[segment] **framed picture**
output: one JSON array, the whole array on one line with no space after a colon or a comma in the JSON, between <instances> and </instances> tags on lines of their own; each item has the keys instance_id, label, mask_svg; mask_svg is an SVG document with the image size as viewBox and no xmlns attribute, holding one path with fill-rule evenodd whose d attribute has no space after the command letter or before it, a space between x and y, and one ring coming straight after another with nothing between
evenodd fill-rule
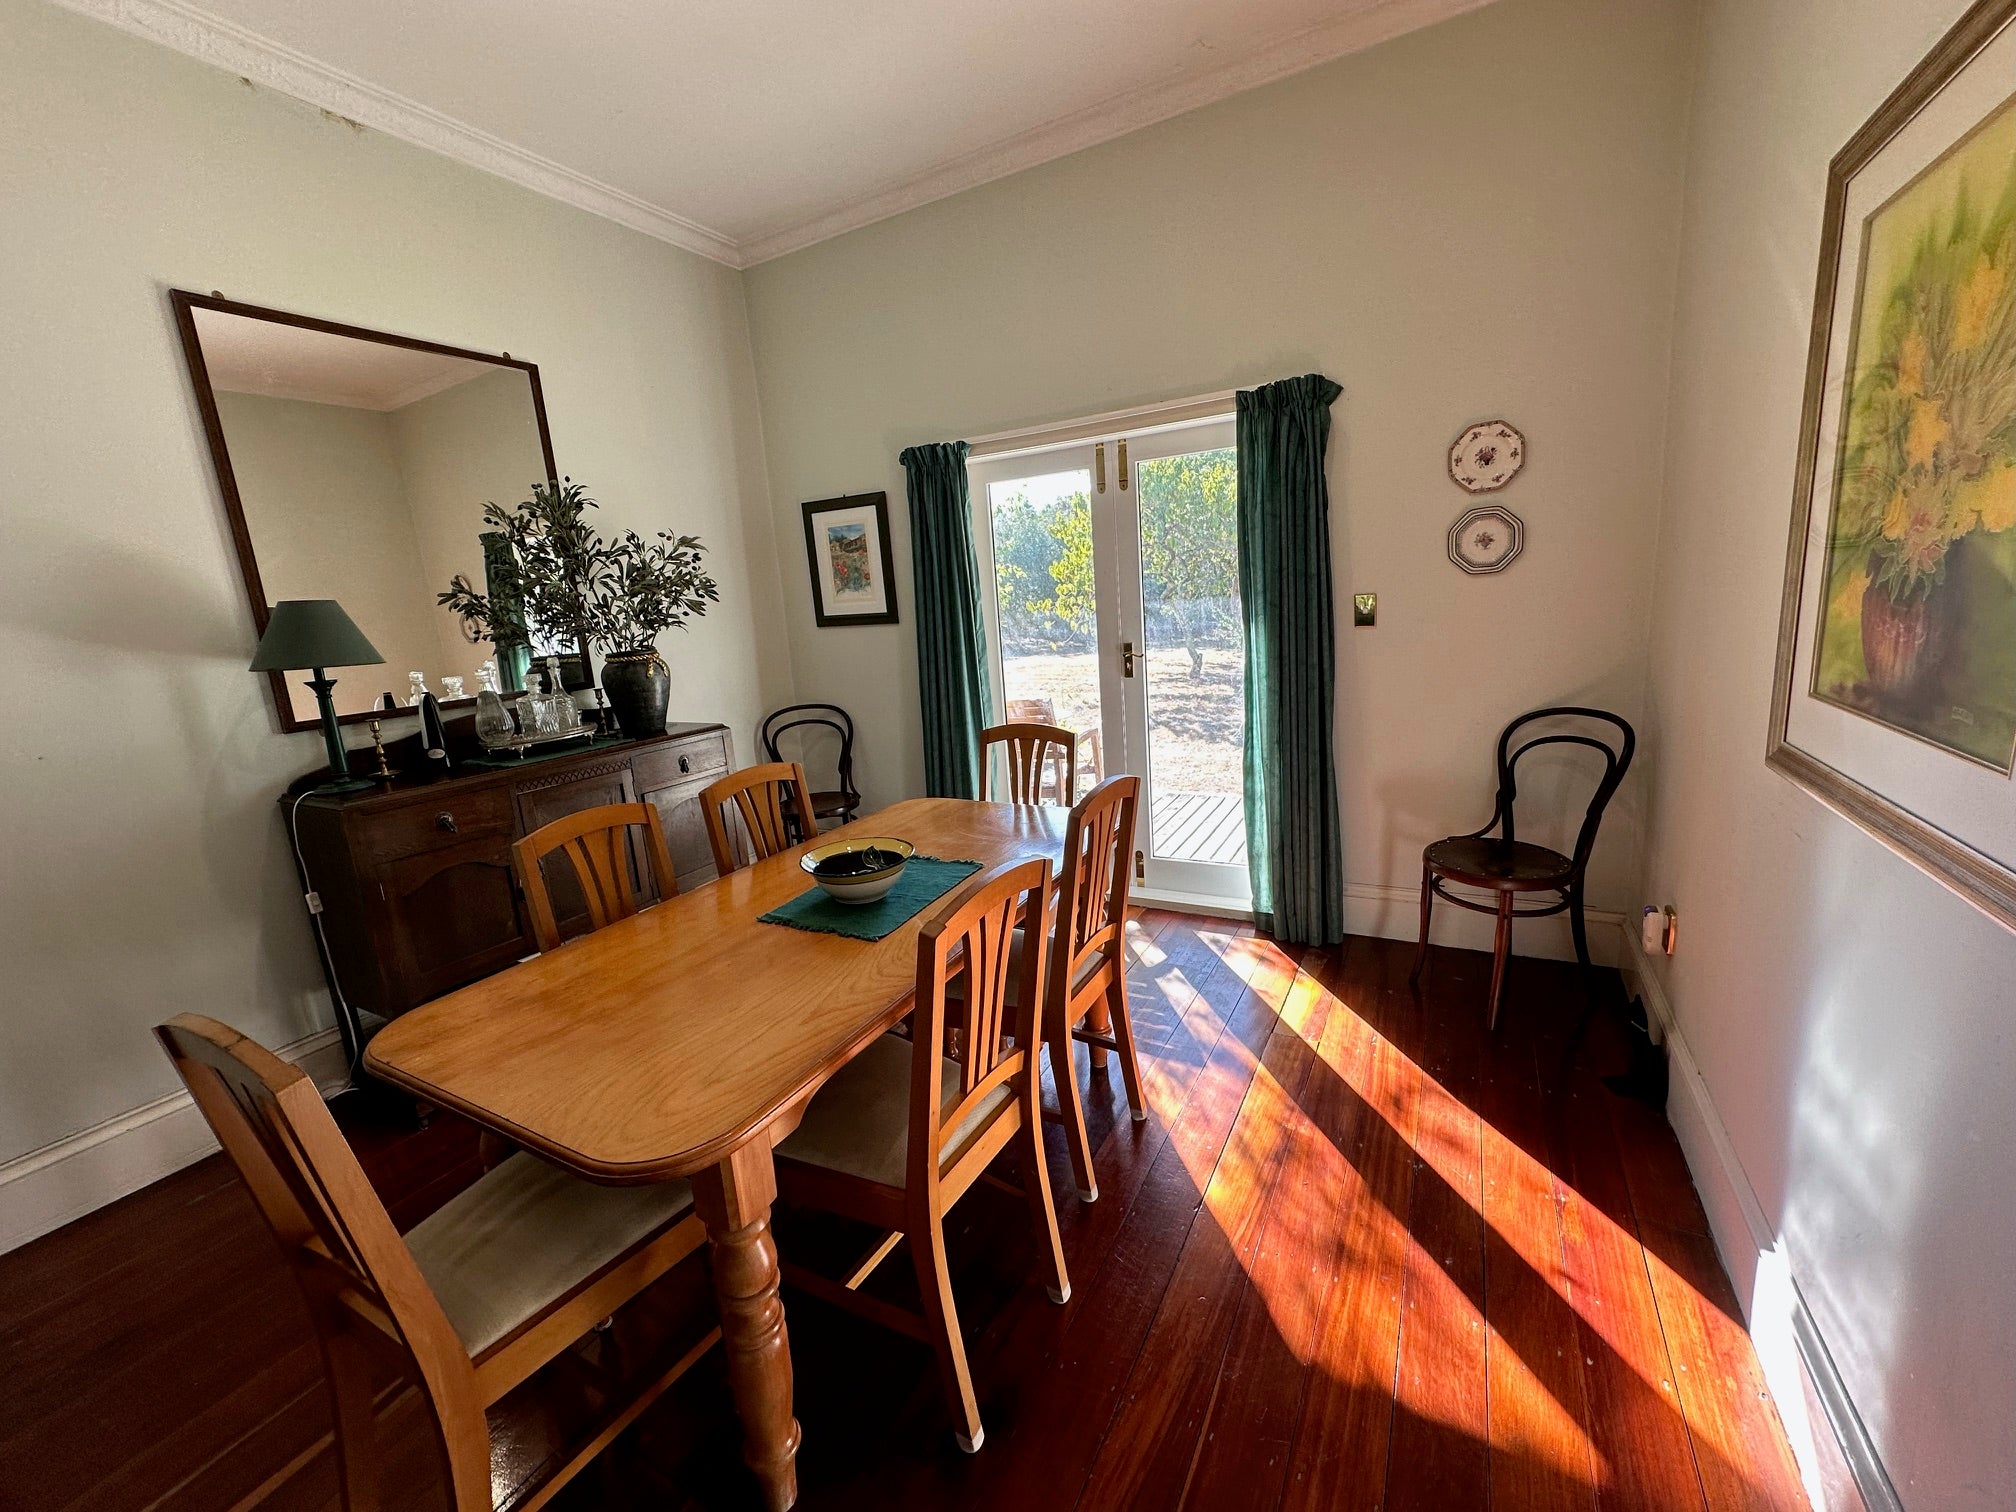
<instances>
[{"instance_id":1,"label":"framed picture","mask_svg":"<svg viewBox=\"0 0 2016 1512\"><path fill-rule=\"evenodd\" d=\"M2012 928L2016 928L2016 417L2016 0L1981 0L1836 156L1830 168L1771 714L1768 763Z\"/></svg>"},{"instance_id":2,"label":"framed picture","mask_svg":"<svg viewBox=\"0 0 2016 1512\"><path fill-rule=\"evenodd\" d=\"M898 619L885 493L877 493L806 502L802 506L816 622L819 626L894 624Z\"/></svg>"}]
</instances>

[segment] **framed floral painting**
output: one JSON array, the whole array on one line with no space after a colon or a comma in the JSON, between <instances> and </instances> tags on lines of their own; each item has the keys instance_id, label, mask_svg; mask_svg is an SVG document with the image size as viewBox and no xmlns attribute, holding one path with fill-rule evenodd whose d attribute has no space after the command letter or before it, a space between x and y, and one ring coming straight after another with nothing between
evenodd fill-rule
<instances>
[{"instance_id":1,"label":"framed floral painting","mask_svg":"<svg viewBox=\"0 0 2016 1512\"><path fill-rule=\"evenodd\" d=\"M1834 159L1830 172L1772 712L1769 762L2014 928L2016 924L2016 424L2016 0L1981 0Z\"/></svg>"},{"instance_id":2,"label":"framed floral painting","mask_svg":"<svg viewBox=\"0 0 2016 1512\"><path fill-rule=\"evenodd\" d=\"M877 493L806 502L802 507L816 623L820 626L890 624L898 621L885 493Z\"/></svg>"}]
</instances>

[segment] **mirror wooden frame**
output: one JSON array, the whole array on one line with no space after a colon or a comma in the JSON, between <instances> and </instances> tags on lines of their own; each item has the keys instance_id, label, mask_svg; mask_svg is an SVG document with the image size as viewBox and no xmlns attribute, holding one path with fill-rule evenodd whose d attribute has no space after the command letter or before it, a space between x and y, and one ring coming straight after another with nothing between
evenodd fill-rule
<instances>
[{"instance_id":1,"label":"mirror wooden frame","mask_svg":"<svg viewBox=\"0 0 2016 1512\"><path fill-rule=\"evenodd\" d=\"M369 329L290 312L230 300L217 293L206 295L172 288L171 303L237 555L257 635L263 635L271 613L196 324L195 312L206 310L523 371L528 379L544 467L549 480L558 478L538 367L527 361ZM280 728L284 732L316 731L322 727L318 718L302 718L295 713L284 672L267 673ZM339 723L363 723L377 716L371 710L339 714ZM474 696L442 705L445 709L474 705Z\"/></svg>"}]
</instances>

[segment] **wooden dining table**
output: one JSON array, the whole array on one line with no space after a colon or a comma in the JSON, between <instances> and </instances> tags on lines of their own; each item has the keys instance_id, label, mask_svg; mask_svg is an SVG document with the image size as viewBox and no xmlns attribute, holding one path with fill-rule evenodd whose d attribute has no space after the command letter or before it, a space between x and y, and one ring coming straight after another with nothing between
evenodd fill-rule
<instances>
[{"instance_id":1,"label":"wooden dining table","mask_svg":"<svg viewBox=\"0 0 2016 1512\"><path fill-rule=\"evenodd\" d=\"M807 1101L834 1072L908 1013L915 982L917 938L931 906L878 942L766 923L759 916L807 890L800 845L409 1011L377 1032L364 1055L371 1072L437 1106L448 1108L589 1180L624 1185L688 1178L709 1240L729 1380L744 1439L744 1457L774 1512L793 1505L799 1429L793 1414L791 1364L769 1211L777 1191L770 1147L794 1129ZM925 855L995 864L1039 856L1060 863L1068 814L1063 808L915 798L855 821L850 834L902 837Z\"/></svg>"}]
</instances>

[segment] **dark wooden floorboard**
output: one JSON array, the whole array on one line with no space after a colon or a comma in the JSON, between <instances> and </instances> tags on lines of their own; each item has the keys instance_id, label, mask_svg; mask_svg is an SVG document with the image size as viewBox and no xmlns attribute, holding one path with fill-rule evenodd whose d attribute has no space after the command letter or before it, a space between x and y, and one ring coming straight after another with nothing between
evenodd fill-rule
<instances>
[{"instance_id":1,"label":"dark wooden floorboard","mask_svg":"<svg viewBox=\"0 0 2016 1512\"><path fill-rule=\"evenodd\" d=\"M1286 950L1236 924L1149 909L1130 924L1130 995L1151 1117L1130 1119L1116 1065L1095 1074L1083 1045L1075 1058L1101 1197L1076 1201L1059 1126L1043 1130L1074 1295L1060 1308L1032 1280L1033 1248L1020 1202L983 1186L955 1209L949 1228L959 1302L988 1434L980 1455L955 1450L929 1351L794 1293L786 1295L805 1441L800 1471L803 1507L1372 1509L1617 1509L1796 1512L1805 1505L1792 1460L1676 1142L1659 1112L1616 1096L1599 1079L1624 1065L1625 1037L1607 1012L1576 1042L1586 986L1571 966L1515 960L1498 1033L1483 1028L1484 957L1438 949L1419 992L1406 983L1411 945L1358 938L1332 950ZM0 1260L0 1506L11 1512L337 1512L316 1354L293 1286L232 1174L214 1157ZM634 1507L715 1512L751 1504L717 1352L673 1389L593 1472L554 1502L555 1512ZM338 1115L402 1229L462 1188L479 1169L473 1128L445 1116L418 1130L397 1106L345 1100ZM408 1391L386 1413L403 1469L386 1512L437 1505ZM848 1252L860 1234L812 1214L780 1213L780 1244L807 1263ZM892 1264L870 1284L901 1300L910 1268Z\"/></svg>"}]
</instances>

